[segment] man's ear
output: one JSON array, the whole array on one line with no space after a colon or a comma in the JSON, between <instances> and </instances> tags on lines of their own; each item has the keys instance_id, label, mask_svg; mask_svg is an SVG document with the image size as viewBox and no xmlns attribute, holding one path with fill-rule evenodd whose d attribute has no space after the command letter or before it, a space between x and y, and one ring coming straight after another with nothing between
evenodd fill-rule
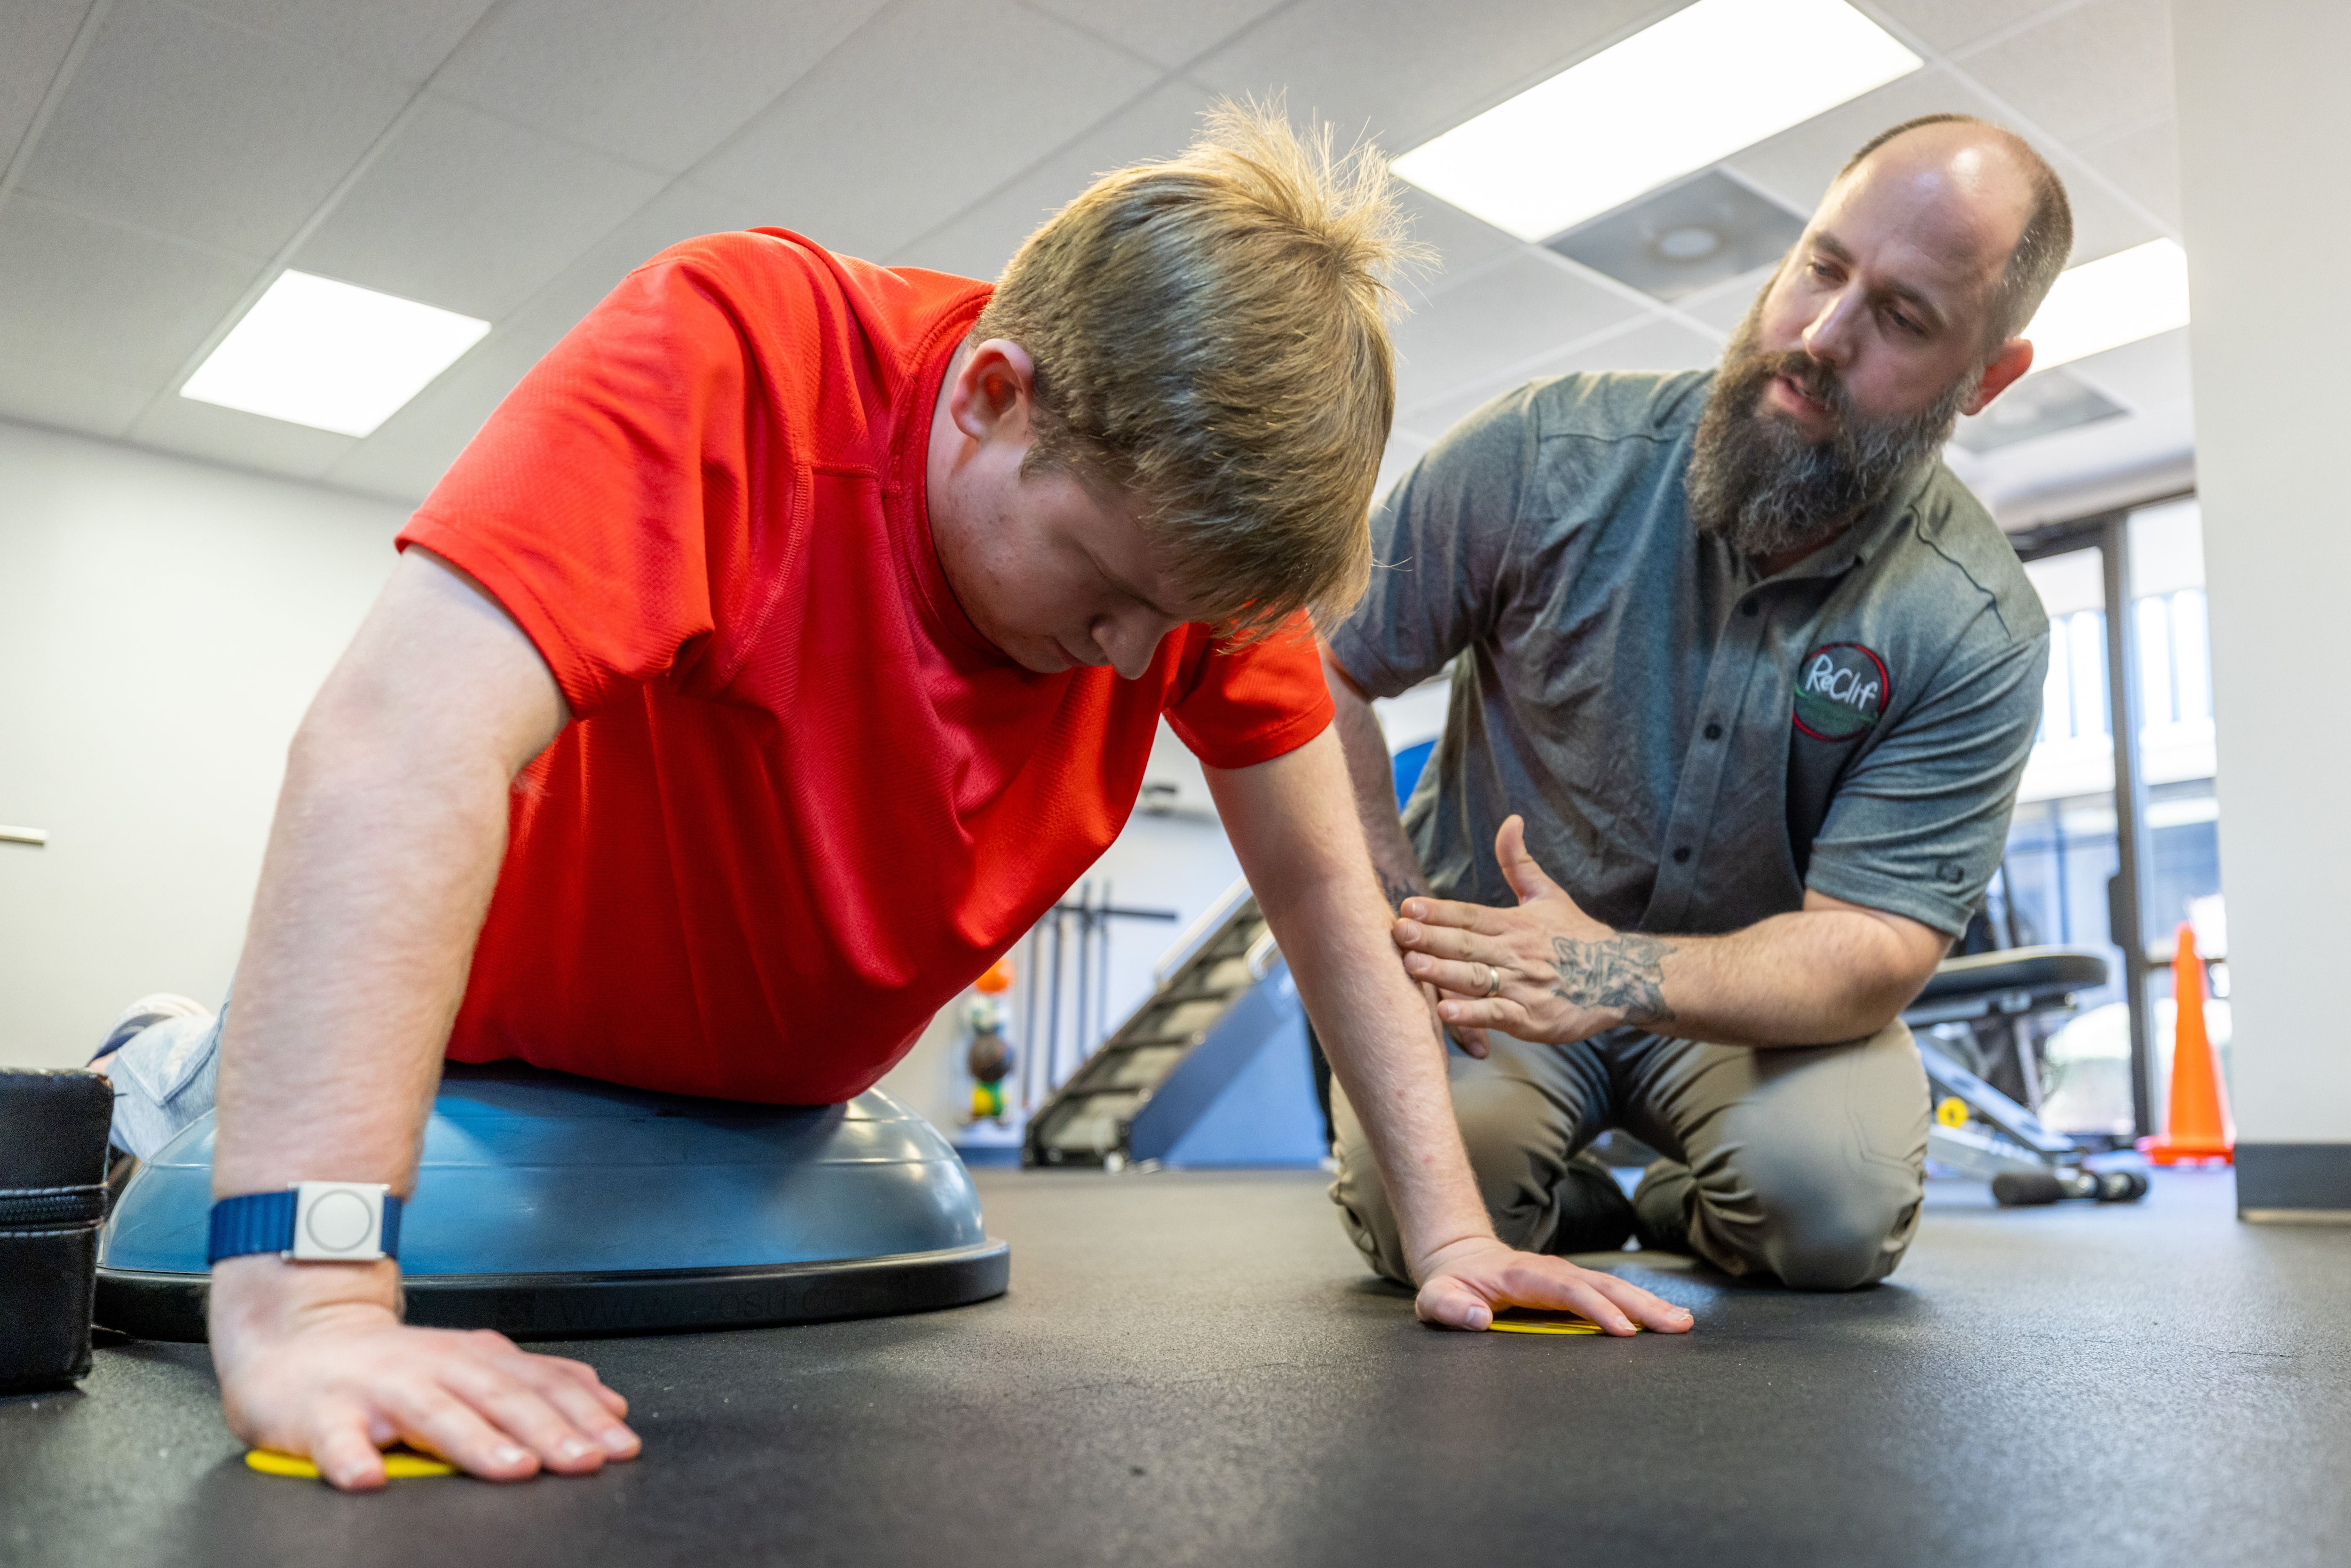
<instances>
[{"instance_id":1,"label":"man's ear","mask_svg":"<svg viewBox=\"0 0 2351 1568\"><path fill-rule=\"evenodd\" d=\"M990 339L974 347L948 390L950 418L966 435L979 442L1008 437L1025 444L1029 434L1036 370L1028 350L1008 340Z\"/></svg>"},{"instance_id":2,"label":"man's ear","mask_svg":"<svg viewBox=\"0 0 2351 1568\"><path fill-rule=\"evenodd\" d=\"M1961 410L1963 414L1972 416L1988 406L2004 391L2031 370L2034 355L2033 346L2028 340L2013 339L2005 342L1988 366L1975 395Z\"/></svg>"}]
</instances>

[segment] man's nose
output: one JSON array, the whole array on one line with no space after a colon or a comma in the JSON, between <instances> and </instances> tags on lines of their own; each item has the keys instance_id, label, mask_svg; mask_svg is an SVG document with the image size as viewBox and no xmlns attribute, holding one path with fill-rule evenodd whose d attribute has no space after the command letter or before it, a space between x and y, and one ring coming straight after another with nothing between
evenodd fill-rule
<instances>
[{"instance_id":1,"label":"man's nose","mask_svg":"<svg viewBox=\"0 0 2351 1568\"><path fill-rule=\"evenodd\" d=\"M1137 680L1148 670L1159 642L1168 628L1155 618L1108 616L1098 619L1091 629L1093 639L1117 674L1123 679Z\"/></svg>"},{"instance_id":2,"label":"man's nose","mask_svg":"<svg viewBox=\"0 0 2351 1568\"><path fill-rule=\"evenodd\" d=\"M1850 360L1857 302L1853 290L1841 290L1828 298L1805 329L1802 340L1805 350L1815 360L1834 368L1841 368Z\"/></svg>"}]
</instances>

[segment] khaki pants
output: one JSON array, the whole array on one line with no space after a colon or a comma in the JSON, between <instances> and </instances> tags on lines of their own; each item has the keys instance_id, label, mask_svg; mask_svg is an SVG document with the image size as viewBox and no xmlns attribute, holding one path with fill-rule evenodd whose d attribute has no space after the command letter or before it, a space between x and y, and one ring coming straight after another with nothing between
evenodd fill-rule
<instances>
[{"instance_id":1,"label":"khaki pants","mask_svg":"<svg viewBox=\"0 0 2351 1568\"><path fill-rule=\"evenodd\" d=\"M1531 1044L1491 1031L1487 1061L1448 1052L1452 1101L1480 1190L1501 1239L1518 1249L1552 1254L1614 1249L1636 1235L1644 1245L1692 1253L1732 1275L1764 1273L1799 1290L1842 1290L1875 1283L1892 1272L1916 1232L1923 1188L1928 1091L1908 1029L1898 1022L1864 1040L1823 1047L1753 1049L1680 1040L1625 1029L1567 1047ZM1394 1218L1358 1119L1334 1085L1332 1111L1340 1173L1330 1192L1351 1238L1383 1276L1410 1282ZM1609 1127L1622 1127L1661 1154L1629 1200L1598 1162L1575 1156Z\"/></svg>"}]
</instances>

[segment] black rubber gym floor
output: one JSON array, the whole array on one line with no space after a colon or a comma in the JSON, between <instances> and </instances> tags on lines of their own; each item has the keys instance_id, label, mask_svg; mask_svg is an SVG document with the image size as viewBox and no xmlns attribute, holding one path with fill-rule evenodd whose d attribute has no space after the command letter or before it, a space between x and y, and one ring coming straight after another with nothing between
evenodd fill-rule
<instances>
[{"instance_id":1,"label":"black rubber gym floor","mask_svg":"<svg viewBox=\"0 0 2351 1568\"><path fill-rule=\"evenodd\" d=\"M1423 1563L2091 1565L2340 1563L2351 1558L2351 1230L2240 1226L2225 1175L2162 1176L2144 1207L1998 1212L1977 1186L1938 1186L1916 1249L1889 1285L1845 1297L1793 1296L1622 1255L1611 1260L1700 1313L1693 1335L1622 1340L1441 1333L1415 1324L1407 1300L1368 1282L1309 1175L981 1175L991 1230L1013 1243L1012 1293L989 1304L914 1318L578 1345L632 1401L645 1455L587 1480L400 1482L371 1498L249 1473L220 1423L202 1346L105 1348L81 1392L0 1400L0 1559L11 1563L433 1564L870 1563Z\"/></svg>"}]
</instances>

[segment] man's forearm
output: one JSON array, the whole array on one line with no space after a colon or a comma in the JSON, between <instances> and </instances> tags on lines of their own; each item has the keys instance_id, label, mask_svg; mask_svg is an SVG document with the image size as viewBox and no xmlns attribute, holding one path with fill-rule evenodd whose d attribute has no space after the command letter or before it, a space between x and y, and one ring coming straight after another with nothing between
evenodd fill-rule
<instances>
[{"instance_id":1,"label":"man's forearm","mask_svg":"<svg viewBox=\"0 0 2351 1568\"><path fill-rule=\"evenodd\" d=\"M1273 929L1333 1069L1365 1130L1399 1222L1408 1257L1416 1261L1465 1238L1491 1238L1491 1227L1475 1186L1452 1110L1444 1052L1420 992L1394 956L1389 917L1364 856L1360 829L1347 807L1343 765L1334 737L1326 735L1285 757L1238 772L1210 771L1210 780L1262 910Z\"/></svg>"},{"instance_id":2,"label":"man's forearm","mask_svg":"<svg viewBox=\"0 0 2351 1568\"><path fill-rule=\"evenodd\" d=\"M397 755L389 738L312 725L293 749L225 1033L214 1186L223 1194L270 1189L298 1179L380 1180L404 1191L413 1177L420 1128L505 843L507 782L494 766Z\"/></svg>"},{"instance_id":3,"label":"man's forearm","mask_svg":"<svg viewBox=\"0 0 2351 1568\"><path fill-rule=\"evenodd\" d=\"M1915 936L1890 929L1879 915L1855 908L1817 907L1770 918L1736 933L1709 936L1655 936L1625 931L1587 940L1552 936L1553 994L1582 1008L1622 1009L1624 1022L1718 1043L1761 1046L1822 1044L1865 1037L1883 1029L1914 996L1923 975L1917 961L1925 952Z\"/></svg>"},{"instance_id":4,"label":"man's forearm","mask_svg":"<svg viewBox=\"0 0 2351 1568\"><path fill-rule=\"evenodd\" d=\"M214 1186L222 1195L268 1189L299 1179L376 1180L406 1189L443 1050L503 854L511 777L569 718L559 693L528 641L481 591L437 559L412 551L315 701L291 748L224 1039Z\"/></svg>"},{"instance_id":5,"label":"man's forearm","mask_svg":"<svg viewBox=\"0 0 2351 1568\"><path fill-rule=\"evenodd\" d=\"M1382 891L1392 910L1406 897L1430 891L1425 870L1405 831L1395 804L1394 763L1371 702L1334 658L1327 643L1320 645L1325 680L1335 707L1334 723L1344 755L1348 778L1359 821Z\"/></svg>"}]
</instances>

